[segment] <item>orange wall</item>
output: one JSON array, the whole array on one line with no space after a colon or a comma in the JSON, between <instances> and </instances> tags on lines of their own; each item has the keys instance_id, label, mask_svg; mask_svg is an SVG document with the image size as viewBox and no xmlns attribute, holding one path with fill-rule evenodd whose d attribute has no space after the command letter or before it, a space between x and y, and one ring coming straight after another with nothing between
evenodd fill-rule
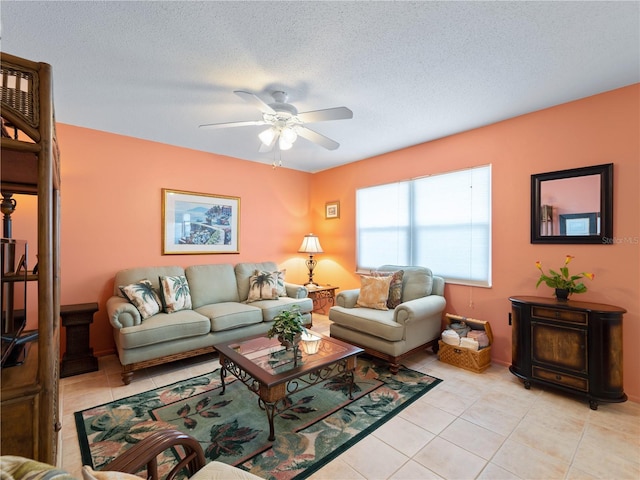
<instances>
[{"instance_id":1,"label":"orange wall","mask_svg":"<svg viewBox=\"0 0 640 480\"><path fill-rule=\"evenodd\" d=\"M303 237L310 229L308 194L311 175L285 168L272 169L270 166L62 124L58 124L57 129L61 152L61 301L63 305L98 301L100 309L96 314L91 329L91 343L97 355L115 352L113 336L104 305L113 290L113 277L118 270L131 267L161 265L188 265L206 263L231 263L272 260L287 268L287 280L302 282L306 277L305 256L297 252ZM161 255L162 188L208 193L240 197L240 254L198 255ZM34 197L20 196L14 222L13 238L28 238L34 255L36 248L35 208ZM61 332L61 351L65 351L65 328ZM32 328L36 326L34 314Z\"/></svg>"},{"instance_id":2,"label":"orange wall","mask_svg":"<svg viewBox=\"0 0 640 480\"><path fill-rule=\"evenodd\" d=\"M640 84L628 87L519 117L481 128L315 174L311 183L311 200L314 229L319 236L326 254L318 256L317 279L339 285L342 289L359 287L359 279L355 273L355 192L358 188L479 165L492 164L493 286L489 288L446 285L447 312L490 321L495 339L492 353L494 362L508 365L511 358L511 328L508 324L509 296L518 295L550 296L552 292L546 287L534 288L539 276L534 264L538 259L547 267L560 268L566 254L575 255L570 271L594 271L597 279L587 284L589 290L575 299L618 305L628 309L624 319L624 389L631 398L640 401L640 350L636 347L640 339L640 169ZM534 245L530 243L530 174L594 165L614 162L614 235L619 243L612 245ZM341 219L324 220L321 207L327 201L340 200ZM432 208L446 208L445 203Z\"/></svg>"},{"instance_id":3,"label":"orange wall","mask_svg":"<svg viewBox=\"0 0 640 480\"><path fill-rule=\"evenodd\" d=\"M447 311L490 321L496 338L492 353L496 363L510 364L509 295L552 295L545 286L536 291L537 271L533 262L540 260L547 266L560 266L566 253L577 256L571 266L577 271L594 271L597 276L581 299L623 306L628 310L624 322L624 389L633 400L640 401L640 336L639 169L640 159L639 122L640 84L628 87L315 174L309 174L245 161L67 125L57 125L62 155L61 304L100 302L91 330L91 343L97 355L114 352L112 336L104 305L113 288L113 277L117 270L138 266L211 263L272 260L287 268L287 280L298 282L306 280L305 256L296 252L305 233L316 232L326 253L317 256L316 281L338 285L343 289L360 286L355 271L355 188L491 163L493 167L493 288L446 285ZM614 233L621 242L614 245L533 245L529 243L530 174L613 162L614 166ZM161 255L161 188L227 195L241 197L240 255ZM35 223L25 219L36 213L34 200L19 200L20 215L14 214L14 238L35 239ZM340 219L324 220L324 202L340 200ZM62 352L66 347L62 328Z\"/></svg>"}]
</instances>

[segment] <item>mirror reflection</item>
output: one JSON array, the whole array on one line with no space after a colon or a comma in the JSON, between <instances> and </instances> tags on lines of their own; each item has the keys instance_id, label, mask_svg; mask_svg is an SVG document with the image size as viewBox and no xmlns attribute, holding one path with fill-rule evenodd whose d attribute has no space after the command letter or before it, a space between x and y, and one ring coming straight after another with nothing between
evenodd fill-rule
<instances>
[{"instance_id":1,"label":"mirror reflection","mask_svg":"<svg viewBox=\"0 0 640 480\"><path fill-rule=\"evenodd\" d=\"M601 195L600 186L601 179L599 175L587 175L582 177L565 178L541 182L540 189L540 206L541 216L540 235L544 236L563 235L600 235L600 199Z\"/></svg>"}]
</instances>

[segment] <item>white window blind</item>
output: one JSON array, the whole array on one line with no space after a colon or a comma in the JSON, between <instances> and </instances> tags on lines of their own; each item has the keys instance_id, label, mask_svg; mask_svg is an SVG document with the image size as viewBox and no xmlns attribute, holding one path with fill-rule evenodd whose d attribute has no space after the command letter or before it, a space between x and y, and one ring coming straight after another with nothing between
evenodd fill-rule
<instances>
[{"instance_id":1,"label":"white window blind","mask_svg":"<svg viewBox=\"0 0 640 480\"><path fill-rule=\"evenodd\" d=\"M357 236L357 263L360 270L373 269L383 264L428 266L436 274L444 277L448 282L487 286L491 286L491 166L483 166L401 182L360 189L356 192Z\"/></svg>"}]
</instances>

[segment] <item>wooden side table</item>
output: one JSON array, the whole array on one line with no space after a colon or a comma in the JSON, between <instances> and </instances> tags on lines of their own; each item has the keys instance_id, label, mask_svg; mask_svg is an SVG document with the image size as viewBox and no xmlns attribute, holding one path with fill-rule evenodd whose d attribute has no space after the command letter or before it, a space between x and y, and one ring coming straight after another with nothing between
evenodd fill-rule
<instances>
[{"instance_id":1,"label":"wooden side table","mask_svg":"<svg viewBox=\"0 0 640 480\"><path fill-rule=\"evenodd\" d=\"M98 309L98 303L88 303L84 304L65 305L60 307L60 315L62 320L62 324L66 329L66 351L61 362L60 375L61 378L94 371L98 371L98 360L93 354L93 350L90 346L90 326L93 321L93 315Z\"/></svg>"},{"instance_id":2,"label":"wooden side table","mask_svg":"<svg viewBox=\"0 0 640 480\"><path fill-rule=\"evenodd\" d=\"M312 299L313 303L313 312L321 312L326 315L326 308L335 305L336 290L340 287L328 285L320 286L316 287L306 287L308 291L308 297Z\"/></svg>"}]
</instances>

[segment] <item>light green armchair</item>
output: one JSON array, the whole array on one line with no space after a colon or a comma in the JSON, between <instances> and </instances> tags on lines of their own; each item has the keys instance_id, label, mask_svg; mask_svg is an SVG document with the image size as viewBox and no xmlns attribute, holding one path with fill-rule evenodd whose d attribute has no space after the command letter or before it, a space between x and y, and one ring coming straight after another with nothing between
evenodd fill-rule
<instances>
[{"instance_id":1,"label":"light green armchair","mask_svg":"<svg viewBox=\"0 0 640 480\"><path fill-rule=\"evenodd\" d=\"M331 337L337 338L364 349L366 353L389 362L391 373L397 373L402 359L420 350L431 347L436 354L442 329L442 317L446 304L444 296L444 279L433 275L430 269L423 267L384 265L376 272L390 272L403 271L401 301L394 309L382 310L357 306L360 289L341 291L336 298L336 304L329 311Z\"/></svg>"}]
</instances>

